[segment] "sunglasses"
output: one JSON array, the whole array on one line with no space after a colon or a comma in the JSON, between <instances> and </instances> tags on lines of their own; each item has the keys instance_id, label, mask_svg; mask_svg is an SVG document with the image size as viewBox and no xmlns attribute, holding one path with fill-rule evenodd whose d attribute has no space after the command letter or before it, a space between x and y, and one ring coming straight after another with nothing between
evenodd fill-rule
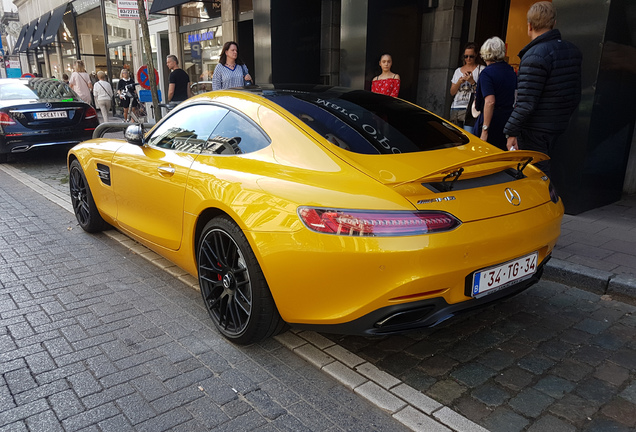
<instances>
[{"instance_id":1,"label":"sunglasses","mask_svg":"<svg viewBox=\"0 0 636 432\"><path fill-rule=\"evenodd\" d=\"M467 58L475 58L475 55L465 55L462 57Z\"/></svg>"}]
</instances>

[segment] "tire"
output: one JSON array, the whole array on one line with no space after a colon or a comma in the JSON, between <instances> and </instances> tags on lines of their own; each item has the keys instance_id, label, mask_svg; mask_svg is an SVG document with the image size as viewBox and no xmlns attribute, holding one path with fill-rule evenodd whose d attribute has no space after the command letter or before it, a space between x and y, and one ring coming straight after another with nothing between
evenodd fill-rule
<instances>
[{"instance_id":1,"label":"tire","mask_svg":"<svg viewBox=\"0 0 636 432\"><path fill-rule=\"evenodd\" d=\"M0 163L6 163L8 158L8 154L6 153L0 153Z\"/></svg>"},{"instance_id":2,"label":"tire","mask_svg":"<svg viewBox=\"0 0 636 432\"><path fill-rule=\"evenodd\" d=\"M109 226L100 215L94 201L84 173L79 161L75 160L70 164L69 183L72 205L77 220L81 228L85 231L91 233L101 232Z\"/></svg>"},{"instance_id":3,"label":"tire","mask_svg":"<svg viewBox=\"0 0 636 432\"><path fill-rule=\"evenodd\" d=\"M204 304L215 326L224 337L237 344L245 345L255 343L281 332L285 325L277 309L264 276L255 256L243 232L231 219L221 216L213 219L206 224L200 237L197 250L199 283Z\"/></svg>"}]
</instances>

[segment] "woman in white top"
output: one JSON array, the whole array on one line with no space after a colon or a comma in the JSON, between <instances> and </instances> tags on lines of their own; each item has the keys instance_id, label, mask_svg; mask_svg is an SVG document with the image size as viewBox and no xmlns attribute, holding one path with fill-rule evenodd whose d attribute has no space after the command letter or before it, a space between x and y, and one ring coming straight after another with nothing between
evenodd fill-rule
<instances>
[{"instance_id":1,"label":"woman in white top","mask_svg":"<svg viewBox=\"0 0 636 432\"><path fill-rule=\"evenodd\" d=\"M71 75L69 82L70 87L74 90L83 101L89 104L92 102L91 97L92 85L89 74L86 71L83 60L76 60L74 64L74 71Z\"/></svg>"},{"instance_id":2,"label":"woman in white top","mask_svg":"<svg viewBox=\"0 0 636 432\"><path fill-rule=\"evenodd\" d=\"M468 132L473 133L473 126L469 126L464 124L467 108L471 93L474 93L479 74L485 67L479 66L475 43L469 43L464 47L463 61L463 65L455 70L451 83L450 93L454 98L451 107L451 112L450 121L463 128Z\"/></svg>"},{"instance_id":3,"label":"woman in white top","mask_svg":"<svg viewBox=\"0 0 636 432\"><path fill-rule=\"evenodd\" d=\"M109 121L108 113L111 108L112 99L114 94L111 84L106 80L106 74L102 71L98 71L97 74L98 81L95 83L93 91L94 96L97 107L101 110L104 123Z\"/></svg>"},{"instance_id":4,"label":"woman in white top","mask_svg":"<svg viewBox=\"0 0 636 432\"><path fill-rule=\"evenodd\" d=\"M253 81L246 66L239 56L239 52L237 43L233 41L229 41L224 44L219 62L214 71L212 79L212 84L213 90L218 90L236 87L240 87L244 86L245 81Z\"/></svg>"}]
</instances>

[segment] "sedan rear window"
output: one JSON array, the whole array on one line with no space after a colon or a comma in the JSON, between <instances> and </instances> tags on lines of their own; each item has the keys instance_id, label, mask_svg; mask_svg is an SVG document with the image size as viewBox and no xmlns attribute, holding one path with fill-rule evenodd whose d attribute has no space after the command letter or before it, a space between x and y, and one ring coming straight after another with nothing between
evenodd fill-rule
<instances>
[{"instance_id":1,"label":"sedan rear window","mask_svg":"<svg viewBox=\"0 0 636 432\"><path fill-rule=\"evenodd\" d=\"M17 81L0 85L0 100L21 100L44 99L67 100L71 101L75 100L79 100L76 94L70 88L67 84L56 80L44 79L36 79L25 81Z\"/></svg>"},{"instance_id":2,"label":"sedan rear window","mask_svg":"<svg viewBox=\"0 0 636 432\"><path fill-rule=\"evenodd\" d=\"M353 152L364 154L392 154L418 152L458 146L470 142L467 136L444 120L410 103L391 97L363 91L313 93L276 91L270 93L263 92L266 97L292 113L333 144Z\"/></svg>"}]
</instances>

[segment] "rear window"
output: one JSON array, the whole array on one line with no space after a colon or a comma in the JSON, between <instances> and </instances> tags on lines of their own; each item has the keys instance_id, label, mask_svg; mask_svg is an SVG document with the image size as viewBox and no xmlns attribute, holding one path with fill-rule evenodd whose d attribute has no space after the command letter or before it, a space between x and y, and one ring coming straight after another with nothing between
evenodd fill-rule
<instances>
[{"instance_id":1,"label":"rear window","mask_svg":"<svg viewBox=\"0 0 636 432\"><path fill-rule=\"evenodd\" d=\"M264 96L289 111L333 144L352 152L364 154L394 154L426 151L463 145L469 142L467 136L445 121L416 106L395 98L363 91L354 91L343 93L314 93L273 91L275 92L263 92Z\"/></svg>"},{"instance_id":2,"label":"rear window","mask_svg":"<svg viewBox=\"0 0 636 432\"><path fill-rule=\"evenodd\" d=\"M78 96L73 92L67 84L56 80L44 79L32 79L27 81L18 81L4 84L0 86L0 100L22 100L43 99L66 100L71 101L78 100Z\"/></svg>"}]
</instances>

